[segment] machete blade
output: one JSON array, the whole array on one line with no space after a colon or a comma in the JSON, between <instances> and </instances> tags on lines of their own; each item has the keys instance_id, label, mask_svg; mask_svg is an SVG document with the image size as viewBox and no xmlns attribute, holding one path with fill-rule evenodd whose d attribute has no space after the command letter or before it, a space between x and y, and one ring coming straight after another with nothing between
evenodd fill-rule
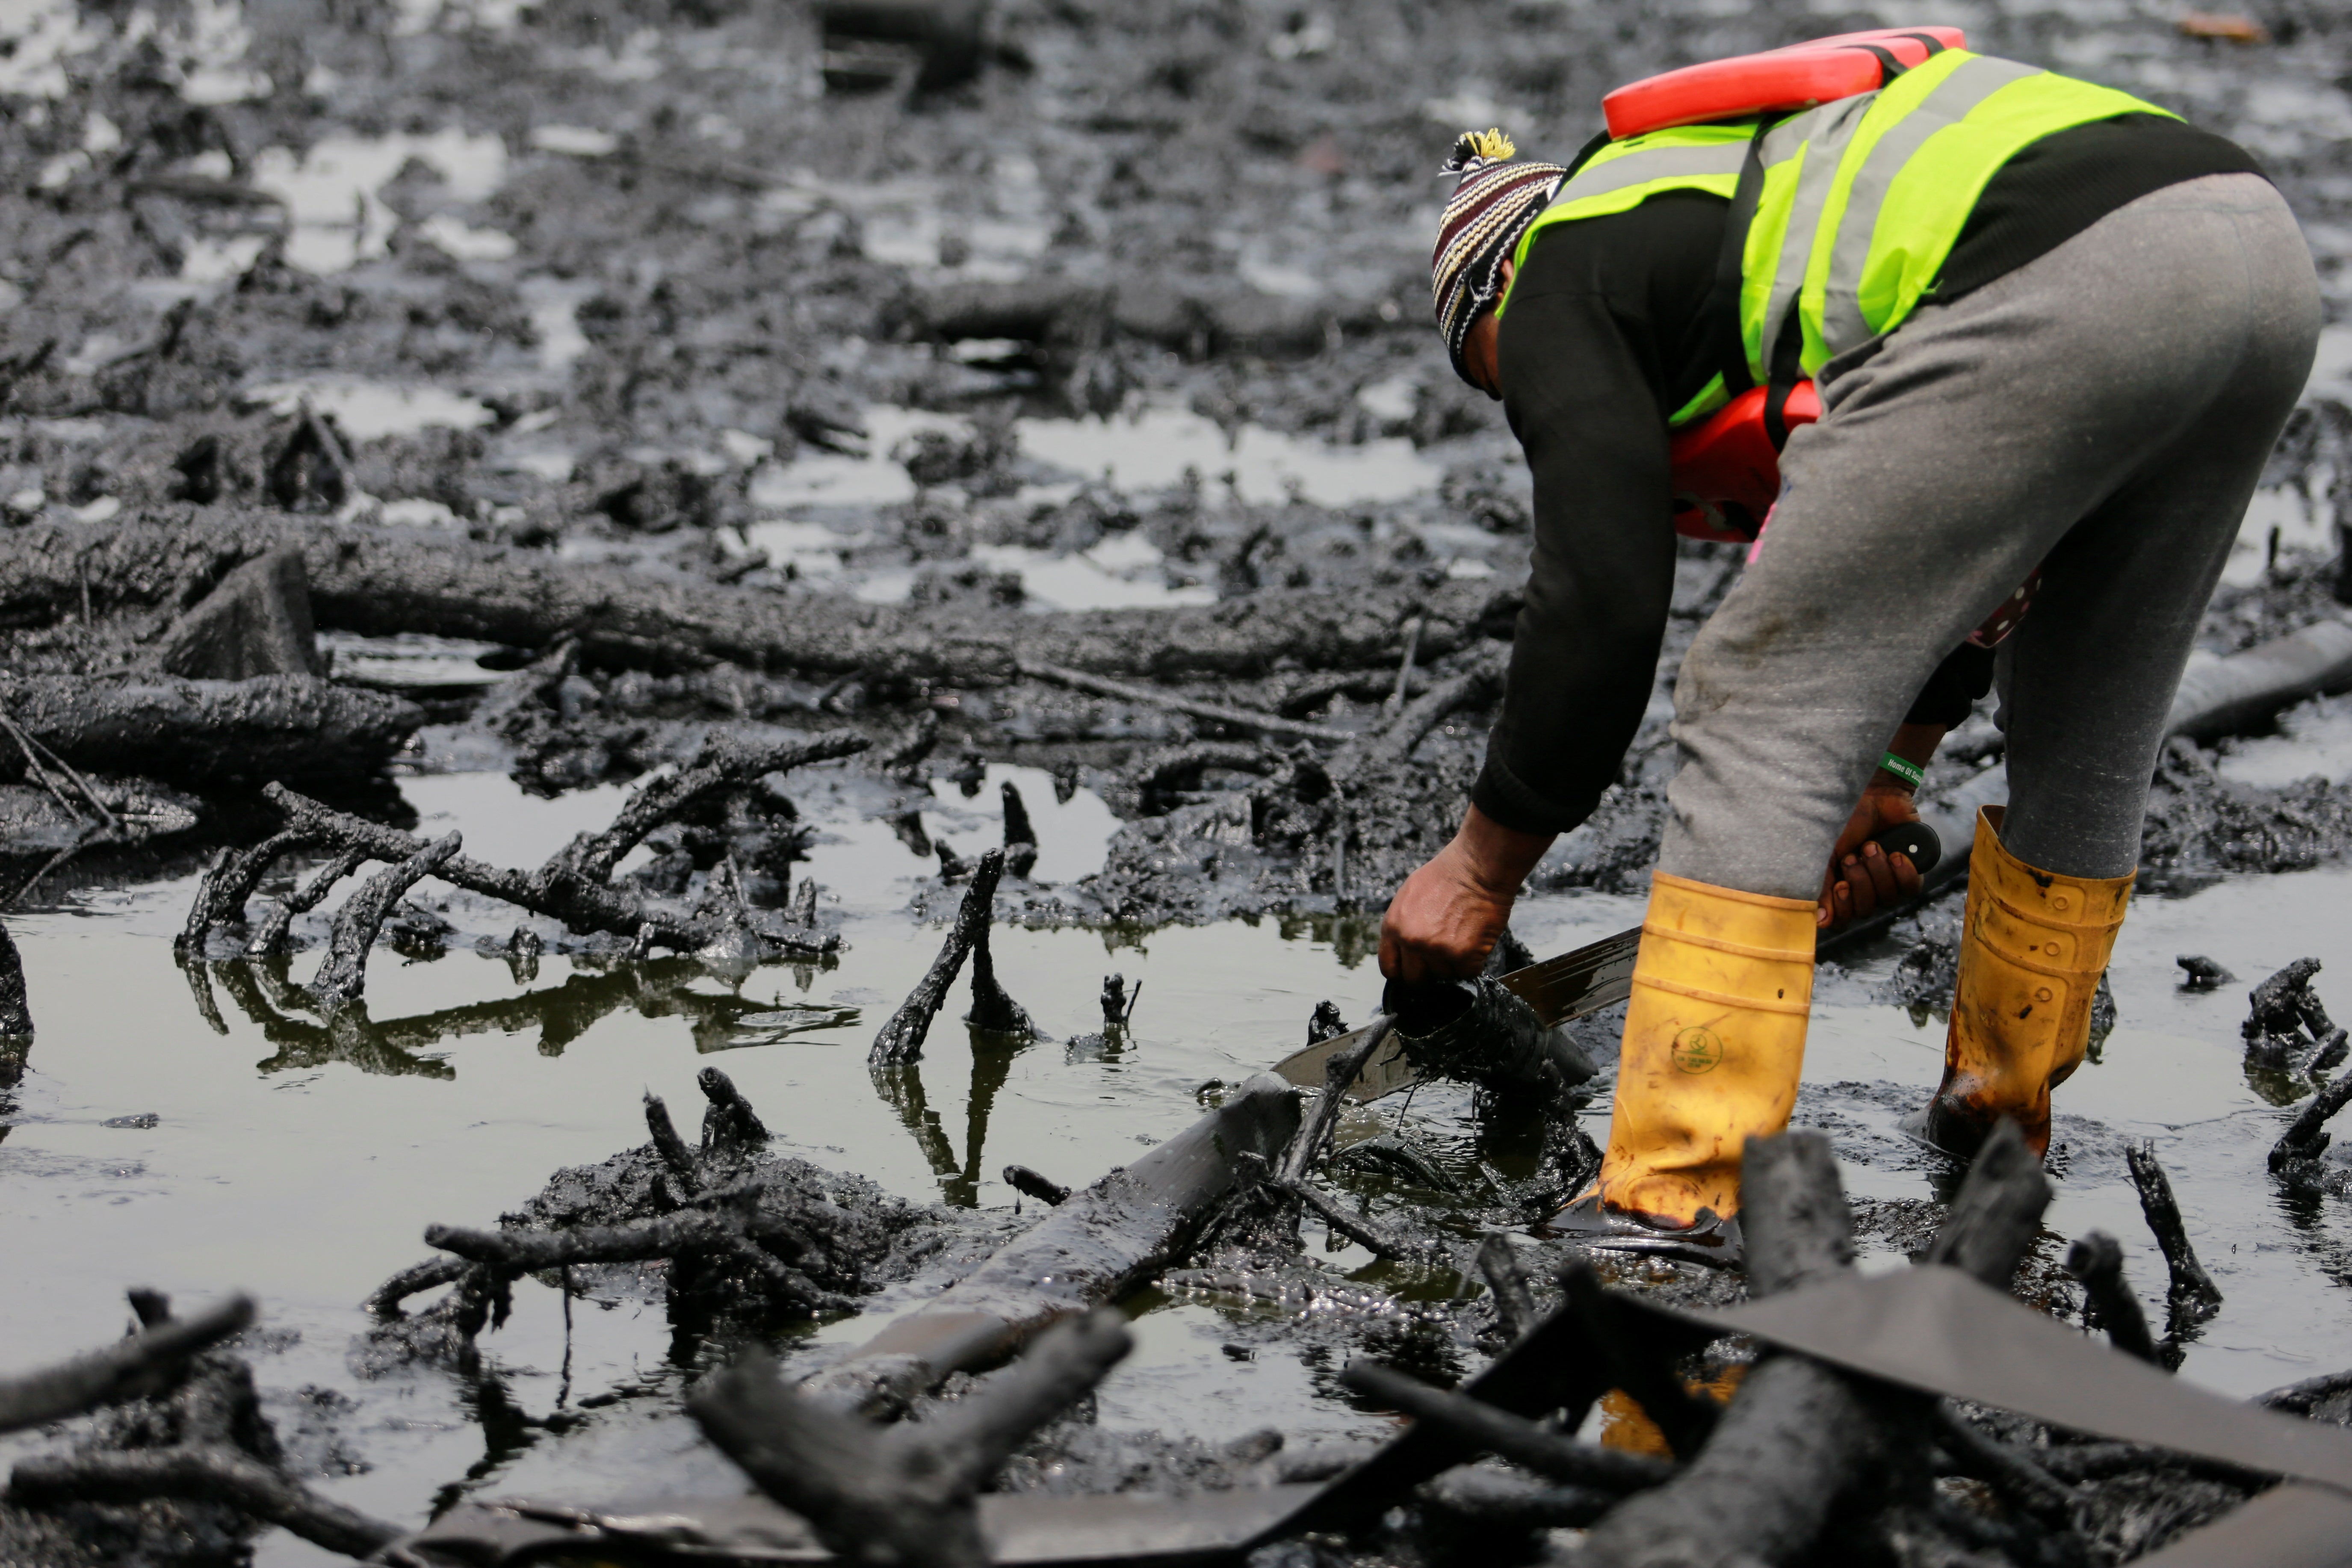
<instances>
[{"instance_id":1,"label":"machete blade","mask_svg":"<svg viewBox=\"0 0 2352 1568\"><path fill-rule=\"evenodd\" d=\"M1586 1016L1628 997L1642 931L1636 927L1500 977L1500 984L1529 1005L1547 1026ZM1394 1036L1366 1063L1346 1098L1365 1104L1412 1086L1419 1078ZM1304 1088L1322 1088L1328 1058L1360 1041L1362 1030L1354 1030L1307 1047L1279 1061L1272 1070L1286 1081Z\"/></svg>"}]
</instances>

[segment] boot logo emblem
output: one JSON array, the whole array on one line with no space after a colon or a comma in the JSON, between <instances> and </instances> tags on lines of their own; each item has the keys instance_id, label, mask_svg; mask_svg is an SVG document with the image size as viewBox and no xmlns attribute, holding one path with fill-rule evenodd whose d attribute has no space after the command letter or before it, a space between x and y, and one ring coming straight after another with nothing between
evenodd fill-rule
<instances>
[{"instance_id":1,"label":"boot logo emblem","mask_svg":"<svg viewBox=\"0 0 2352 1568\"><path fill-rule=\"evenodd\" d=\"M1724 1049L1721 1040L1714 1032L1703 1026L1693 1026L1683 1031L1675 1037L1671 1054L1675 1066L1679 1071L1689 1074L1703 1074L1713 1070L1723 1058Z\"/></svg>"}]
</instances>

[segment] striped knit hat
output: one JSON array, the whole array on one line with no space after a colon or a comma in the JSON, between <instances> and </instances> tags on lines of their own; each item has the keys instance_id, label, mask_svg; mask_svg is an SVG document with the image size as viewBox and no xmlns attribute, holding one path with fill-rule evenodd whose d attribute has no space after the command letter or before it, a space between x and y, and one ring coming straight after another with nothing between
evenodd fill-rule
<instances>
[{"instance_id":1,"label":"striped knit hat","mask_svg":"<svg viewBox=\"0 0 2352 1568\"><path fill-rule=\"evenodd\" d=\"M1512 256L1526 231L1557 192L1567 170L1554 163L1512 162L1517 149L1501 131L1492 129L1484 133L1464 132L1439 173L1461 177L1444 208L1432 261L1436 321L1456 374L1470 381L1464 361L1464 347L1472 325L1500 296L1500 265Z\"/></svg>"}]
</instances>

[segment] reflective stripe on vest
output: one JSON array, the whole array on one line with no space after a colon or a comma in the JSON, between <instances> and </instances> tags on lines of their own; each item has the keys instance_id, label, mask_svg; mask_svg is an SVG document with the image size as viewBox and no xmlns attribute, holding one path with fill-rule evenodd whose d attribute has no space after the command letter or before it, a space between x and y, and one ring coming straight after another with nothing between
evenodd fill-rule
<instances>
[{"instance_id":1,"label":"reflective stripe on vest","mask_svg":"<svg viewBox=\"0 0 2352 1568\"><path fill-rule=\"evenodd\" d=\"M2125 114L2169 112L2124 93L2001 59L1948 48L1873 93L1831 101L1769 126L1760 151L1764 182L1741 257L1740 331L1752 382L1815 374L1825 363L1896 328L1929 292L1990 177L2027 145L2058 131ZM1608 143L1579 170L1522 239L1514 260L1521 267L1535 238L1549 226L1623 212L1668 189L1696 189L1730 198L1758 128L1749 123L1687 126ZM1676 426L1708 414L1727 400L1719 380L1669 418Z\"/></svg>"}]
</instances>

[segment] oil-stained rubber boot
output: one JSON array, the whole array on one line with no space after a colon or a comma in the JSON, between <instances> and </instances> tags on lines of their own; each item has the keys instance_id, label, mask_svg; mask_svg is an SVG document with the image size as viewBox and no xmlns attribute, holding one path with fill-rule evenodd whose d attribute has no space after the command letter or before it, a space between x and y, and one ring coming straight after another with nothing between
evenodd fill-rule
<instances>
[{"instance_id":1,"label":"oil-stained rubber boot","mask_svg":"<svg viewBox=\"0 0 2352 1568\"><path fill-rule=\"evenodd\" d=\"M1975 834L1943 1081L1928 1108L1924 1134L1936 1147L1970 1158L2002 1116L2017 1120L2037 1156L2046 1152L2050 1135L2051 1089L2075 1071L2086 1052L2095 994L2123 921L2135 876L2103 879L2063 877L2025 865L2000 842L2003 808L1985 807Z\"/></svg>"},{"instance_id":2,"label":"oil-stained rubber boot","mask_svg":"<svg viewBox=\"0 0 2352 1568\"><path fill-rule=\"evenodd\" d=\"M1753 894L1656 872L1633 974L1609 1141L1596 1187L1548 1223L1547 1229L1613 1249L1675 1253L1708 1261L1737 1262L1740 1161L1747 1138L1776 1134L1787 1126L1801 1075L1814 966L1814 902Z\"/></svg>"}]
</instances>

